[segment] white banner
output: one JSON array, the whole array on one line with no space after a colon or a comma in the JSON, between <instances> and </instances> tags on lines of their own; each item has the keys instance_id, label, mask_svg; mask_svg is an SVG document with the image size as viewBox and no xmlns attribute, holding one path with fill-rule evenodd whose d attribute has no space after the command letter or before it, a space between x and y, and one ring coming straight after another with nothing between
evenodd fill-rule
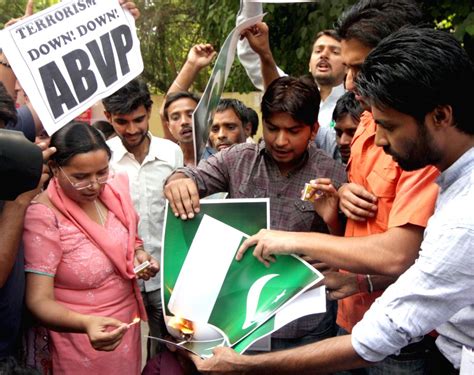
<instances>
[{"instance_id":1,"label":"white banner","mask_svg":"<svg viewBox=\"0 0 474 375\"><path fill-rule=\"evenodd\" d=\"M143 68L139 42L136 33L134 20L130 13L121 7L117 0L73 0L63 2L31 16L1 31L2 47L16 75L38 114L47 132L51 134L83 112L97 101L113 93L142 72Z\"/></svg>"}]
</instances>

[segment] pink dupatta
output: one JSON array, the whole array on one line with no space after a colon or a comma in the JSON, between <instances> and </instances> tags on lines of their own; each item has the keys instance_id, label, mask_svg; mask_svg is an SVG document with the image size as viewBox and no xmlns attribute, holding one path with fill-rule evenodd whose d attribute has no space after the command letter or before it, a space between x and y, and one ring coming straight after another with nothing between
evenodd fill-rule
<instances>
[{"instance_id":1,"label":"pink dupatta","mask_svg":"<svg viewBox=\"0 0 474 375\"><path fill-rule=\"evenodd\" d=\"M136 276L133 271L134 263L135 248L143 243L137 234L138 216L134 208L129 191L128 177L123 174L116 174L113 180L105 185L100 197L101 200L106 206L118 219L127 229L129 234L126 254L118 250L105 228L92 221L82 209L77 204L77 203L68 197L59 186L55 178L52 179L47 189L48 197L56 209L64 216L77 226L97 247L102 250L112 263L119 274L125 279L135 280ZM147 321L146 314L139 288L137 282L133 282L135 295L139 306L140 318Z\"/></svg>"}]
</instances>

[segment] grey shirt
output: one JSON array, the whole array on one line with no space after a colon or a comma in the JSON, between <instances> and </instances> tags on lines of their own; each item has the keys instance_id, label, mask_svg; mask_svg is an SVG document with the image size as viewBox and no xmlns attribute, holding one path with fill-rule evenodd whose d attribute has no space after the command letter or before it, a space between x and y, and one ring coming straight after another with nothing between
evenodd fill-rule
<instances>
[{"instance_id":1,"label":"grey shirt","mask_svg":"<svg viewBox=\"0 0 474 375\"><path fill-rule=\"evenodd\" d=\"M192 168L188 167L177 170L194 179L197 184L200 197L204 197L214 193L224 191L229 192L229 198L270 198L270 229L304 232L328 232L328 228L320 216L316 214L313 204L300 199L304 184L312 179L323 177L330 178L336 188L346 181L346 173L343 165L330 158L326 153L320 150L311 142L299 163L286 177L280 173L277 163L266 150L263 141L258 144L243 143L234 145L229 148L210 156L207 160L202 160L197 167ZM318 314L304 317L290 323L273 334L273 338L301 338L318 329L324 321L325 314Z\"/></svg>"}]
</instances>

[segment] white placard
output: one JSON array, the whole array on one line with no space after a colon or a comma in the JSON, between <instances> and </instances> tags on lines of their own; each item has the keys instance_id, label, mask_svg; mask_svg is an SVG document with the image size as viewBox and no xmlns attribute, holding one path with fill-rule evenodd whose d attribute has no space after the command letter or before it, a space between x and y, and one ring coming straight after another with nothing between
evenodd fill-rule
<instances>
[{"instance_id":1,"label":"white placard","mask_svg":"<svg viewBox=\"0 0 474 375\"><path fill-rule=\"evenodd\" d=\"M1 31L2 48L8 60L47 132L51 134L86 110L99 100L113 93L142 72L143 64L134 20L130 13L121 7L117 0L73 0L62 2L24 19Z\"/></svg>"},{"instance_id":2,"label":"white placard","mask_svg":"<svg viewBox=\"0 0 474 375\"><path fill-rule=\"evenodd\" d=\"M171 312L176 316L198 322L207 322L211 314L225 278L229 267L235 256L243 237L247 237L245 234L226 224L207 215L204 215L199 226L179 275L168 306Z\"/></svg>"}]
</instances>

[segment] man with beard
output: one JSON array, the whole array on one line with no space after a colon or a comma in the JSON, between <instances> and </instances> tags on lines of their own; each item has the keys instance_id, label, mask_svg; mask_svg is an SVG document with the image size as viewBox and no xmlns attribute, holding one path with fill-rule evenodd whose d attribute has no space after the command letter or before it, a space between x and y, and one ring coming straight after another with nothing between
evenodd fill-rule
<instances>
[{"instance_id":1,"label":"man with beard","mask_svg":"<svg viewBox=\"0 0 474 375\"><path fill-rule=\"evenodd\" d=\"M112 157L110 163L114 170L124 172L128 174L131 193L134 205L140 217L138 228L138 233L144 242L145 249L156 259L161 259L161 236L164 217L165 200L162 189L164 182L174 169L183 165L183 155L181 150L174 142L153 136L149 131L149 121L152 105L150 94L146 84L138 79L134 79L116 92L103 100L106 118L112 125L118 136L106 141L112 151ZM145 305L149 319L150 335L160 337L166 331L161 306L160 277L158 276L140 284ZM157 341L151 339L148 343L148 357L153 356L160 348L156 345Z\"/></svg>"},{"instance_id":2,"label":"man with beard","mask_svg":"<svg viewBox=\"0 0 474 375\"><path fill-rule=\"evenodd\" d=\"M429 358L430 369L424 373L445 375L459 374L463 353L463 347L474 348L474 278L472 272L474 261L472 254L474 230L471 208L474 196L474 131L470 97L466 95L474 84L474 67L467 54L453 36L440 30L404 28L381 41L359 67L356 85L359 93L371 107L374 120L377 125L375 139L376 145L395 158L403 169L410 171L433 165L442 172L437 181L440 188L435 211L426 228L418 259L371 307L349 335L334 338L293 350L256 356L240 356L228 348L219 348L210 360L194 359L200 373L218 373L237 372L241 374L286 373L323 373L371 365L400 350L409 343L417 340L435 328L440 333L436 341L437 352ZM273 254L296 252L287 246L269 247L269 243L260 242L255 252L259 258L269 260ZM303 242L316 239L308 237L304 241L295 244L299 253L305 246Z\"/></svg>"},{"instance_id":3,"label":"man with beard","mask_svg":"<svg viewBox=\"0 0 474 375\"><path fill-rule=\"evenodd\" d=\"M310 59L308 64L309 70L319 89L321 98L318 120L320 128L315 139L316 145L327 152L333 158L340 161L340 156L337 148L334 129L331 127L333 110L339 97L345 92L344 81L346 70L342 62L340 38L334 30L324 30L317 33L312 46ZM264 89L276 78L285 74L276 65L272 55L268 37L268 26L263 22L257 24L246 30L241 34L246 37L238 43L238 56L248 75L257 88ZM262 3L244 2L241 6L241 11L238 16L237 24L248 18L262 13Z\"/></svg>"},{"instance_id":4,"label":"man with beard","mask_svg":"<svg viewBox=\"0 0 474 375\"><path fill-rule=\"evenodd\" d=\"M361 121L353 138L348 166L348 184L344 184L335 195L329 180L313 185L313 189L324 191L330 207L336 211L339 198L339 208L347 218L344 238L315 233L310 234L275 232L262 232L257 240L270 241L274 249L289 243L299 244L306 235L311 238L310 245L306 250L303 245L298 251L341 270L326 274L325 282L330 297L339 300L337 322L340 328L339 334L351 333L352 329L362 318L376 298L406 270L417 258L426 225L433 212L437 191L435 180L439 172L433 167L428 166L416 171L405 171L376 144L376 125L370 112L366 111L361 115ZM341 38L342 58L348 69L346 87L358 96L354 81L367 55L386 37L406 25L416 25L422 21L422 12L413 0L361 0L343 13L339 18L336 29ZM404 348L399 356L391 356L366 373L381 371L398 371L402 368L408 368L411 374L423 373L426 362L425 354L432 340L429 336L422 341Z\"/></svg>"}]
</instances>

